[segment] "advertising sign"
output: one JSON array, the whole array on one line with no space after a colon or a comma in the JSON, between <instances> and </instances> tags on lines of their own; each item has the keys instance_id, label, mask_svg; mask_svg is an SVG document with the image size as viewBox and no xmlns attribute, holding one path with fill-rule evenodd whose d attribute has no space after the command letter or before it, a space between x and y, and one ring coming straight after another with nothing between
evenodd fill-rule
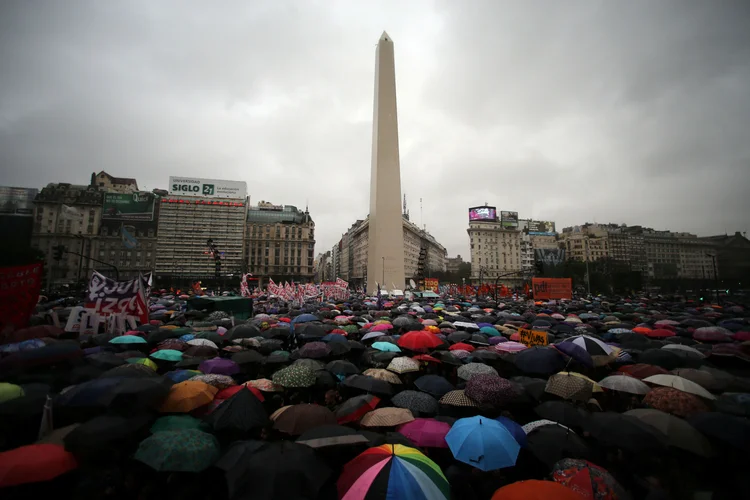
<instances>
[{"instance_id":1,"label":"advertising sign","mask_svg":"<svg viewBox=\"0 0 750 500\"><path fill-rule=\"evenodd\" d=\"M246 182L210 179L180 177L170 176L169 181L169 193L174 195L206 197L213 198L232 198L237 199L246 198L247 194L247 187Z\"/></svg>"},{"instance_id":2,"label":"advertising sign","mask_svg":"<svg viewBox=\"0 0 750 500\"><path fill-rule=\"evenodd\" d=\"M497 213L496 208L497 207L482 206L478 207L469 208L469 221L495 221Z\"/></svg>"},{"instance_id":3,"label":"advertising sign","mask_svg":"<svg viewBox=\"0 0 750 500\"><path fill-rule=\"evenodd\" d=\"M34 210L33 201L38 193L38 189L12 187L0 186L0 215L6 215L32 217Z\"/></svg>"},{"instance_id":4,"label":"advertising sign","mask_svg":"<svg viewBox=\"0 0 750 500\"><path fill-rule=\"evenodd\" d=\"M530 220L528 226L528 231L530 235L552 235L556 234L555 223L551 221L542 221Z\"/></svg>"},{"instance_id":5,"label":"advertising sign","mask_svg":"<svg viewBox=\"0 0 750 500\"><path fill-rule=\"evenodd\" d=\"M103 197L102 218L104 220L139 221L149 221L153 220L155 197L152 193L140 193L136 192L127 194L115 193L105 193Z\"/></svg>"},{"instance_id":6,"label":"advertising sign","mask_svg":"<svg viewBox=\"0 0 750 500\"><path fill-rule=\"evenodd\" d=\"M548 336L546 332L542 331L526 329L519 329L520 342L524 344L529 347L536 346L544 346L548 345Z\"/></svg>"},{"instance_id":7,"label":"advertising sign","mask_svg":"<svg viewBox=\"0 0 750 500\"><path fill-rule=\"evenodd\" d=\"M566 252L565 249L558 248L556 249L534 249L536 262L542 262L544 265L553 266L564 264Z\"/></svg>"},{"instance_id":8,"label":"advertising sign","mask_svg":"<svg viewBox=\"0 0 750 500\"><path fill-rule=\"evenodd\" d=\"M434 293L438 293L439 291L439 280L436 278L425 278L424 281L424 289L425 291L430 290L434 292Z\"/></svg>"},{"instance_id":9,"label":"advertising sign","mask_svg":"<svg viewBox=\"0 0 750 500\"><path fill-rule=\"evenodd\" d=\"M569 278L532 278L533 296L535 300L566 299L572 299L572 280Z\"/></svg>"},{"instance_id":10,"label":"advertising sign","mask_svg":"<svg viewBox=\"0 0 750 500\"><path fill-rule=\"evenodd\" d=\"M502 227L509 228L518 228L518 212L505 211L501 211L501 223Z\"/></svg>"}]
</instances>

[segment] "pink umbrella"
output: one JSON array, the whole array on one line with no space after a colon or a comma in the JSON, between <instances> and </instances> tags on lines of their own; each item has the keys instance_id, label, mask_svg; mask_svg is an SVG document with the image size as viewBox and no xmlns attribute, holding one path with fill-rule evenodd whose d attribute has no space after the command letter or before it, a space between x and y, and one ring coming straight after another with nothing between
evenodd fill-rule
<instances>
[{"instance_id":1,"label":"pink umbrella","mask_svg":"<svg viewBox=\"0 0 750 500\"><path fill-rule=\"evenodd\" d=\"M399 426L397 431L409 439L416 445L420 447L441 448L449 447L445 441L445 437L452 427L448 424L434 419L422 418L417 418L412 421L406 423Z\"/></svg>"},{"instance_id":2,"label":"pink umbrella","mask_svg":"<svg viewBox=\"0 0 750 500\"><path fill-rule=\"evenodd\" d=\"M378 324L373 327L369 332L385 331L389 330L393 328L393 325L389 324L381 323L383 324Z\"/></svg>"},{"instance_id":3,"label":"pink umbrella","mask_svg":"<svg viewBox=\"0 0 750 500\"><path fill-rule=\"evenodd\" d=\"M527 346L519 342L509 341L508 342L504 342L496 345L495 348L498 351L511 353L514 352L518 352L527 349Z\"/></svg>"}]
</instances>

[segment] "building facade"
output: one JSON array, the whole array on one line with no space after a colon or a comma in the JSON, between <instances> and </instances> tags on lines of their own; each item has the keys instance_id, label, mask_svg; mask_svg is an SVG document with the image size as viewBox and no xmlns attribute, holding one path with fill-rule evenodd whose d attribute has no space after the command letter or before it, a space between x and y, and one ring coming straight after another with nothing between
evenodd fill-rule
<instances>
[{"instance_id":1,"label":"building facade","mask_svg":"<svg viewBox=\"0 0 750 500\"><path fill-rule=\"evenodd\" d=\"M369 247L369 218L357 220L342 237L332 252L335 256L338 247L338 259L334 258L335 264L339 277L350 282L353 286L364 286L369 280L368 273ZM413 279L416 283L419 272L419 260L420 252L424 247L426 256L424 274L429 277L431 272L446 271L447 250L429 233L408 220L408 215L402 214L403 251L404 267L406 275L406 280ZM375 281L379 283L385 279L384 288L389 289L399 284L393 282L389 284L387 273L378 277Z\"/></svg>"},{"instance_id":2,"label":"building facade","mask_svg":"<svg viewBox=\"0 0 750 500\"><path fill-rule=\"evenodd\" d=\"M509 227L498 221L487 220L470 222L468 232L470 242L471 260L471 281L475 284L483 282L498 280L498 283L509 284L514 286L520 284L522 280L521 273L523 269L521 249L522 233L517 227Z\"/></svg>"},{"instance_id":3,"label":"building facade","mask_svg":"<svg viewBox=\"0 0 750 500\"><path fill-rule=\"evenodd\" d=\"M269 277L275 281L293 281L299 283L310 282L315 279L314 257L315 235L315 225L308 211L302 211L291 205L282 206L262 201L256 206L250 207L247 212L246 242L247 264L248 271L262 280Z\"/></svg>"},{"instance_id":4,"label":"building facade","mask_svg":"<svg viewBox=\"0 0 750 500\"><path fill-rule=\"evenodd\" d=\"M450 274L455 274L459 273L461 264L465 263L464 262L462 257L459 253L456 257L452 257L446 258L446 272Z\"/></svg>"},{"instance_id":5,"label":"building facade","mask_svg":"<svg viewBox=\"0 0 750 500\"><path fill-rule=\"evenodd\" d=\"M122 178L112 176L104 171L99 172L101 173L92 173L91 180L91 185L97 188L97 190L105 192L122 193L124 194L138 192L139 190L136 180L132 178Z\"/></svg>"},{"instance_id":6,"label":"building facade","mask_svg":"<svg viewBox=\"0 0 750 500\"><path fill-rule=\"evenodd\" d=\"M604 260L609 257L609 235L608 231L609 227L597 224L584 224L586 225L564 228L560 236L568 259L586 262Z\"/></svg>"}]
</instances>

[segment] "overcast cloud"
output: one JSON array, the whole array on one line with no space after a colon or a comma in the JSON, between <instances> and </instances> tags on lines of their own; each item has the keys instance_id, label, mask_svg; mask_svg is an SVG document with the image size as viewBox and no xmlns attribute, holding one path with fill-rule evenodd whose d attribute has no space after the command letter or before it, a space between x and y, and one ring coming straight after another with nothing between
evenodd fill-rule
<instances>
[{"instance_id":1,"label":"overcast cloud","mask_svg":"<svg viewBox=\"0 0 750 500\"><path fill-rule=\"evenodd\" d=\"M453 254L468 256L467 207L487 203L523 216L555 221L558 228L593 221L635 224L707 235L750 230L750 2L744 1L429 1L425 0L364 2L343 0L255 1L47 1L3 0L0 9L0 184L41 188L49 182L86 183L92 170L136 178L143 189L166 188L170 174L246 181L251 199L309 207L317 226L317 252L328 250L357 218L365 217L368 207L375 44L385 29L395 42L401 149L402 184L414 222L421 223Z\"/></svg>"}]
</instances>

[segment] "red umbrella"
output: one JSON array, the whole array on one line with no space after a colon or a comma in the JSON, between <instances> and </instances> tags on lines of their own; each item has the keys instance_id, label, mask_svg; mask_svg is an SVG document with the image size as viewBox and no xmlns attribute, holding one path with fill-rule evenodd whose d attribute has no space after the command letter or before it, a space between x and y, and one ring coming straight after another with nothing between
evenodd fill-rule
<instances>
[{"instance_id":1,"label":"red umbrella","mask_svg":"<svg viewBox=\"0 0 750 500\"><path fill-rule=\"evenodd\" d=\"M258 398L260 402L264 402L265 399L261 392L256 388L251 386L241 385L234 385L226 388L217 393L214 400L223 400L228 399L238 392L244 388L249 390Z\"/></svg>"},{"instance_id":2,"label":"red umbrella","mask_svg":"<svg viewBox=\"0 0 750 500\"><path fill-rule=\"evenodd\" d=\"M77 468L78 465L73 455L65 450L62 446L54 444L33 444L0 453L0 487L5 487L24 484L48 481Z\"/></svg>"},{"instance_id":3,"label":"red umbrella","mask_svg":"<svg viewBox=\"0 0 750 500\"><path fill-rule=\"evenodd\" d=\"M417 361L430 362L438 364L442 364L442 361L432 356L425 354L421 354L414 356L411 358Z\"/></svg>"},{"instance_id":4,"label":"red umbrella","mask_svg":"<svg viewBox=\"0 0 750 500\"><path fill-rule=\"evenodd\" d=\"M421 331L411 331L401 336L398 340L398 346L414 351L425 351L436 347L442 345L442 340L433 334L423 330Z\"/></svg>"},{"instance_id":5,"label":"red umbrella","mask_svg":"<svg viewBox=\"0 0 750 500\"><path fill-rule=\"evenodd\" d=\"M676 332L666 329L662 328L660 329L656 329L645 333L646 337L657 338L664 338L676 336Z\"/></svg>"},{"instance_id":6,"label":"red umbrella","mask_svg":"<svg viewBox=\"0 0 750 500\"><path fill-rule=\"evenodd\" d=\"M618 371L636 378L641 379L647 378L654 375L663 374L668 374L669 372L663 368L653 365L639 363L637 364L624 366L618 369Z\"/></svg>"},{"instance_id":7,"label":"red umbrella","mask_svg":"<svg viewBox=\"0 0 750 500\"><path fill-rule=\"evenodd\" d=\"M461 342L460 342L450 346L449 350L453 351L456 350L464 350L470 352L474 351L475 347L469 344Z\"/></svg>"}]
</instances>

